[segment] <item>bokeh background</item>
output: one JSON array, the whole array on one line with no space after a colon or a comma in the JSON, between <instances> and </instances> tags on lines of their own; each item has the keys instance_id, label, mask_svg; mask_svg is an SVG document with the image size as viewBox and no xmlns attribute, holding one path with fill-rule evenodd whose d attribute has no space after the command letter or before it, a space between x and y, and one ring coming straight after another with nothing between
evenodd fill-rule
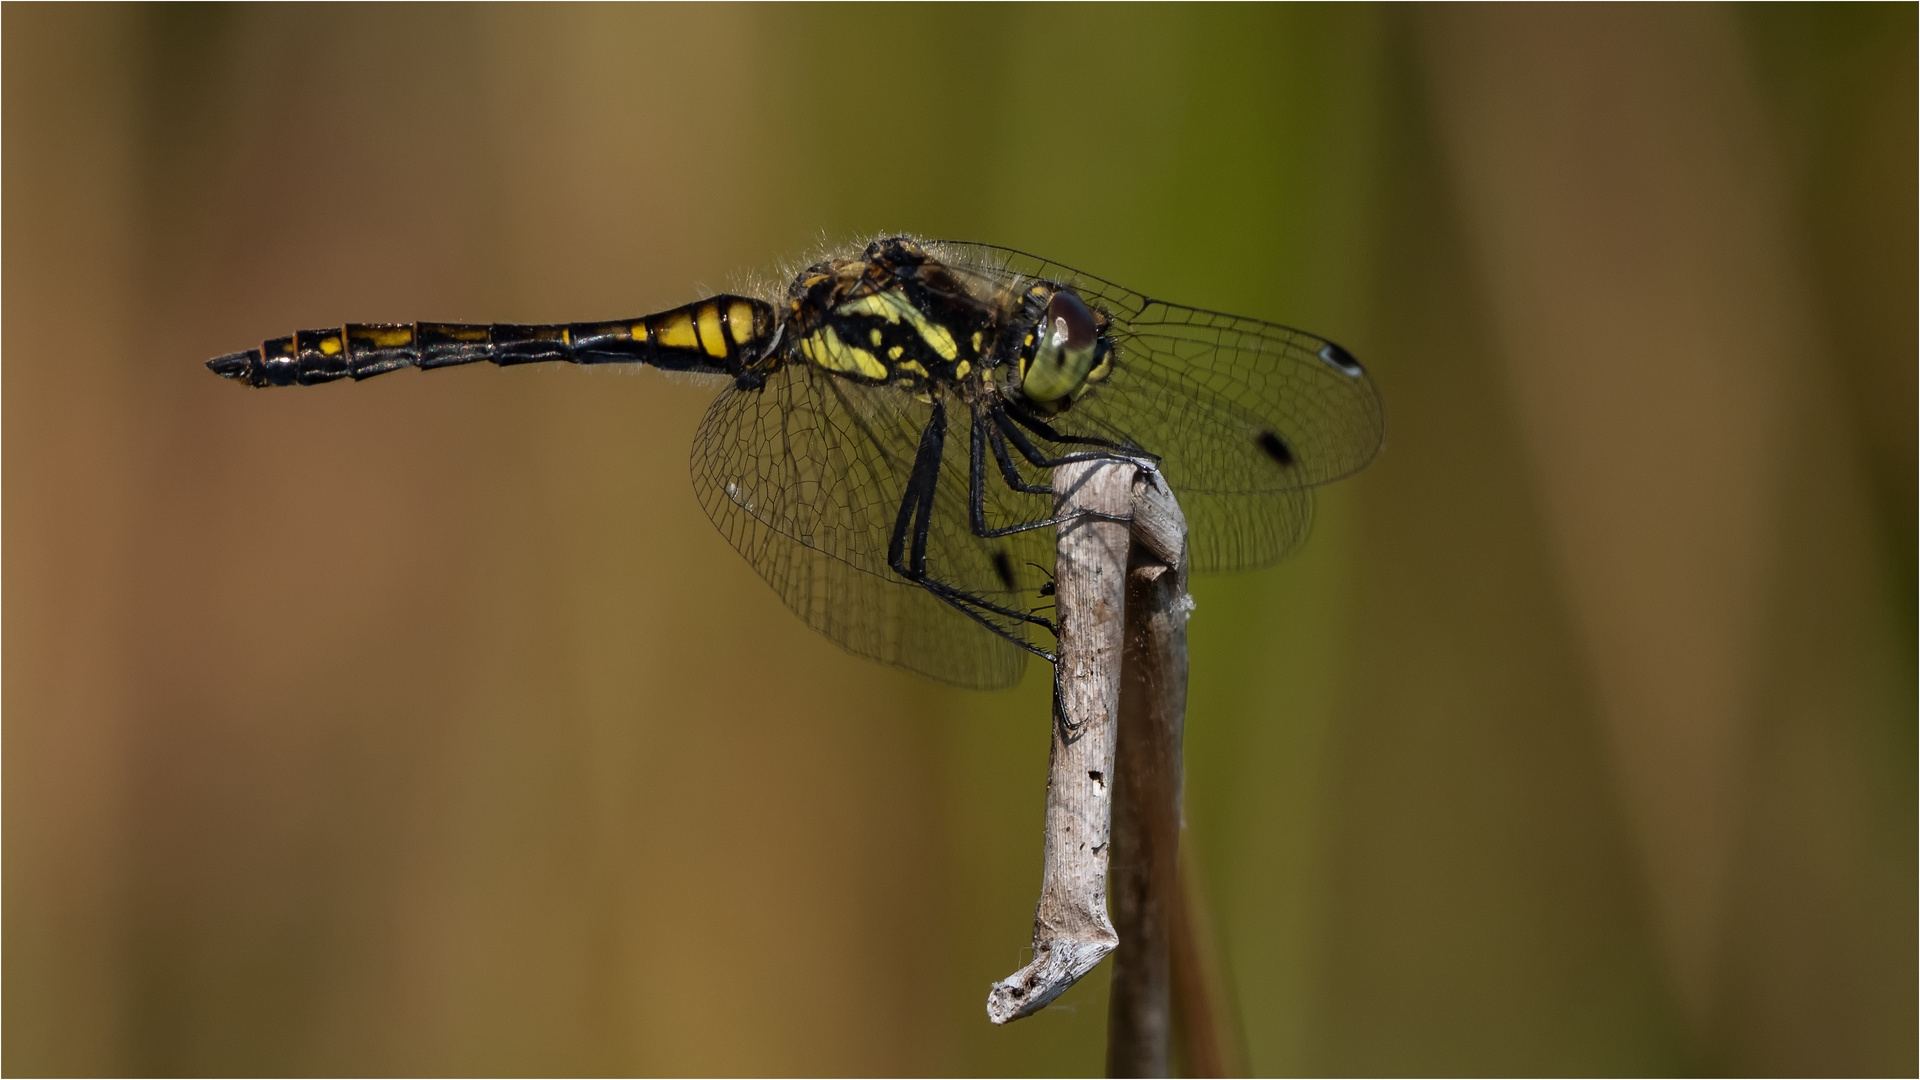
<instances>
[{"instance_id":1,"label":"bokeh background","mask_svg":"<svg viewBox=\"0 0 1920 1080\"><path fill-rule=\"evenodd\" d=\"M689 440L711 390L640 371L476 367L302 391L247 393L206 373L202 360L294 328L360 320L572 321L658 311L829 242L893 230L1013 244L1171 298L1306 326L1349 344L1384 388L1389 446L1371 470L1326 492L1307 551L1270 571L1197 581L1187 816L1253 1070L1265 1073L1913 1073L1916 1069L1916 13L1911 4L1870 7L5 7L4 26L4 1069L17 1073L1094 1073L1102 1067L1104 970L1043 1015L1000 1031L983 1019L986 985L1020 964L1038 879L1047 729L1044 679L998 695L959 692L847 656L795 619L703 518L686 477Z\"/></svg>"}]
</instances>

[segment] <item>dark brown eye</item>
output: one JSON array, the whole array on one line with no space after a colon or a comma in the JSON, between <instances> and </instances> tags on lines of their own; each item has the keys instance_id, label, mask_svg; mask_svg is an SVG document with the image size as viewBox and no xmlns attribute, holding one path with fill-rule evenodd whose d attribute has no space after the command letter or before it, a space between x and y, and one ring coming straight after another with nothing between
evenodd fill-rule
<instances>
[{"instance_id":1,"label":"dark brown eye","mask_svg":"<svg viewBox=\"0 0 1920 1080\"><path fill-rule=\"evenodd\" d=\"M1043 323L1043 332L1055 346L1076 353L1093 345L1097 330L1093 315L1086 305L1073 293L1062 289L1051 298Z\"/></svg>"}]
</instances>

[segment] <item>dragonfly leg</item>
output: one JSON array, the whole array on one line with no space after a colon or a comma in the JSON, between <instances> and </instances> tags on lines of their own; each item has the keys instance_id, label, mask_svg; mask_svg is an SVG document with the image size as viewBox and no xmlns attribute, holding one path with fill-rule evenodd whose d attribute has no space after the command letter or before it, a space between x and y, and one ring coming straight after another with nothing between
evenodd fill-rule
<instances>
[{"instance_id":1,"label":"dragonfly leg","mask_svg":"<svg viewBox=\"0 0 1920 1080\"><path fill-rule=\"evenodd\" d=\"M1052 495L1051 484L1029 484L1020 473L1008 449L1006 438L988 416L975 415L975 439L979 439L983 433L990 446L1004 481L1010 489L1020 493Z\"/></svg>"},{"instance_id":2,"label":"dragonfly leg","mask_svg":"<svg viewBox=\"0 0 1920 1080\"><path fill-rule=\"evenodd\" d=\"M1077 520L1127 521L1131 518L1081 511L990 529L985 518L985 447L990 431L986 415L977 412L973 418L970 459L969 486L970 521L972 532L977 537L992 539L1043 528L1049 528ZM996 456L1000 457L1003 479L1015 492L1052 494L1051 485L1028 485L1019 475L1006 453L1004 444L996 444Z\"/></svg>"},{"instance_id":3,"label":"dragonfly leg","mask_svg":"<svg viewBox=\"0 0 1920 1080\"><path fill-rule=\"evenodd\" d=\"M946 432L945 407L936 399L933 414L922 435L888 547L888 565L903 578L924 589L1003 638L1052 663L1056 656L1024 639L994 617L1013 623L1036 626L1054 634L1054 623L1033 613L1010 608L931 577L927 569L927 546Z\"/></svg>"},{"instance_id":4,"label":"dragonfly leg","mask_svg":"<svg viewBox=\"0 0 1920 1080\"><path fill-rule=\"evenodd\" d=\"M922 435L889 543L887 561L893 569L912 580L915 571L924 576L926 538L944 443L946 418L943 404L935 398L932 415ZM908 562L907 545L909 529L915 534L916 540L912 561Z\"/></svg>"},{"instance_id":5,"label":"dragonfly leg","mask_svg":"<svg viewBox=\"0 0 1920 1080\"><path fill-rule=\"evenodd\" d=\"M1002 411L1020 425L1050 441L1064 445L1085 445L1111 451L1131 460L1149 459L1157 461L1159 457L1145 451L1103 438L1062 434L1041 418L1029 412L1016 402L1002 399L996 403Z\"/></svg>"},{"instance_id":6,"label":"dragonfly leg","mask_svg":"<svg viewBox=\"0 0 1920 1080\"><path fill-rule=\"evenodd\" d=\"M1102 460L1125 462L1144 467L1157 465L1158 457L1141 451L1131 451L1117 444L1106 441L1061 435L1049 426L1037 421L1029 421L995 406L993 412L996 426L1006 439L1024 458L1037 467L1052 468L1065 464ZM1051 441L1102 446L1099 450L1069 453L1056 458L1045 456L1016 422L1022 425L1037 426L1038 433Z\"/></svg>"}]
</instances>

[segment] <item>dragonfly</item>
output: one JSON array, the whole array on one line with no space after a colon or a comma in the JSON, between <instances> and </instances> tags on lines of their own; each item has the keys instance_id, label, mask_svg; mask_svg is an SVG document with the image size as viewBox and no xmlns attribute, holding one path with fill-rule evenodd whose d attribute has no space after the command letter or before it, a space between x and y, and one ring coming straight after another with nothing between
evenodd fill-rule
<instances>
[{"instance_id":1,"label":"dragonfly","mask_svg":"<svg viewBox=\"0 0 1920 1080\"><path fill-rule=\"evenodd\" d=\"M725 379L695 435L690 464L698 500L719 530L801 619L851 652L963 686L993 690L1018 683L1031 656L1057 665L1058 630L1041 602L1052 593L1054 509L1049 471L1068 462L1115 459L1161 473L1189 518L1189 566L1199 572L1257 568L1299 547L1311 526L1313 490L1364 468L1383 446L1383 410L1376 386L1350 351L1322 337L1269 322L1166 302L1035 256L994 245L888 236L826 256L793 276L784 293L715 295L657 314L600 322L557 324L379 323L300 331L207 362L213 373L252 387L300 386L475 363L634 364Z\"/></svg>"}]
</instances>

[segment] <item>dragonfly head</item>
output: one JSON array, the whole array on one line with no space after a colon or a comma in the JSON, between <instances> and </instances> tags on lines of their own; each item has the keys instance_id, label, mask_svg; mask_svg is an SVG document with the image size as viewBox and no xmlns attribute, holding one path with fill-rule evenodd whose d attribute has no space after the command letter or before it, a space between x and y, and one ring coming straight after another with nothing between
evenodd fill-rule
<instances>
[{"instance_id":1,"label":"dragonfly head","mask_svg":"<svg viewBox=\"0 0 1920 1080\"><path fill-rule=\"evenodd\" d=\"M1051 292L1037 321L1023 343L1019 364L1019 392L1029 403L1046 413L1062 411L1103 375L1111 354L1111 343L1106 339L1102 320L1072 291L1061 287Z\"/></svg>"}]
</instances>

